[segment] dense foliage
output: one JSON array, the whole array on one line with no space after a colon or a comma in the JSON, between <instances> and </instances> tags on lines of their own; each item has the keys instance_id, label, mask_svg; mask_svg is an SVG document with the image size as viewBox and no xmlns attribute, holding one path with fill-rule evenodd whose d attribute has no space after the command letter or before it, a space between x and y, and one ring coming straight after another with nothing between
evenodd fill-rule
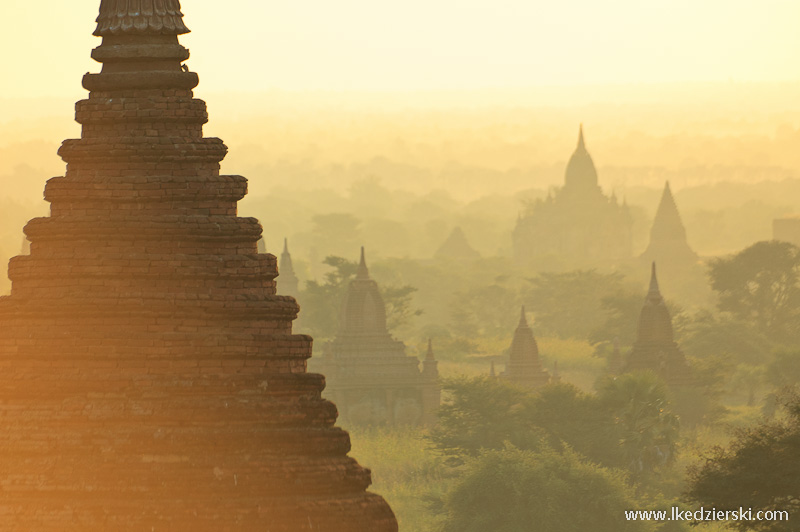
<instances>
[{"instance_id":1,"label":"dense foliage","mask_svg":"<svg viewBox=\"0 0 800 532\"><path fill-rule=\"evenodd\" d=\"M716 446L709 452L704 464L691 470L687 498L702 506L731 510L740 508L766 511L776 510L789 512L790 521L735 521L731 525L743 531L787 532L800 530L796 517L800 511L800 397L795 395L786 402L787 419L778 421L762 422L752 427L738 430L734 440L729 446Z\"/></svg>"},{"instance_id":2,"label":"dense foliage","mask_svg":"<svg viewBox=\"0 0 800 532\"><path fill-rule=\"evenodd\" d=\"M513 447L485 452L469 462L465 474L445 498L444 508L447 516L442 532L523 532L533 530L552 532L592 531L597 532L629 532L654 530L653 523L626 520L624 511L635 507L636 503L622 476L592 463L569 450L556 451L545 446L536 452L519 450Z\"/></svg>"}]
</instances>

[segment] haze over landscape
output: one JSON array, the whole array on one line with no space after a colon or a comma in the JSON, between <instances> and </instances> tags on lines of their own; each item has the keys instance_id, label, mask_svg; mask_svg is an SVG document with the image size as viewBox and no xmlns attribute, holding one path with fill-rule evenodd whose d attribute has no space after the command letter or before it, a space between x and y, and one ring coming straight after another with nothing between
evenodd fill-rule
<instances>
[{"instance_id":1,"label":"haze over landscape","mask_svg":"<svg viewBox=\"0 0 800 532\"><path fill-rule=\"evenodd\" d=\"M310 370L325 373L343 425L353 436L353 456L374 471L374 491L385 497L407 532L493 532L498 519L536 505L532 502L469 504L507 466L510 484L548 486L541 463L610 495L597 512L576 512L582 524L613 515L601 531L684 532L682 526L621 526L621 511L633 507L728 503L713 487L730 482L720 453L716 472L700 467L714 445L751 442L729 428L747 428L754 435L797 430L800 376L800 241L777 242L775 220L784 219L800 235L800 43L800 3L792 0L624 0L539 3L520 0L410 1L395 5L357 0L334 2L185 1L182 7L190 32L179 39L191 52L187 67L201 77L193 95L209 105L204 137L219 137L228 148L221 172L247 177L249 194L238 204L238 215L259 219L265 251L281 257L278 293L295 297L302 308L293 330L316 339ZM101 69L90 57L98 1L13 3L0 7L3 19L15 21L0 34L0 47L9 51L0 87L0 260L27 253L22 228L32 218L49 214L41 195L48 178L65 175L65 163L56 153L63 140L81 138L74 103L87 97L80 76ZM404 389L387 399L376 391L358 403L330 361L363 349L391 359L421 382L422 399ZM795 498L787 502L782 495L748 503L799 511L797 480L786 480ZM359 347L347 322L372 322L368 347ZM797 466L768 461L752 469L792 475ZM559 498L561 513L570 512L574 485ZM468 529L481 513L494 515L482 529ZM443 399L438 424L430 405ZM12 283L2 275L0 293L8 293ZM734 530L717 523L708 532Z\"/></svg>"}]
</instances>

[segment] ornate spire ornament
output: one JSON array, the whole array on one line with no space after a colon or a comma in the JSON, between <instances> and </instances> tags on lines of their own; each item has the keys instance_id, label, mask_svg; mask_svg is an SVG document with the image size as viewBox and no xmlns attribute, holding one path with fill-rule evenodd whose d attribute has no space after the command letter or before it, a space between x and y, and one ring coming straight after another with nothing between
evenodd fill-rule
<instances>
[{"instance_id":1,"label":"ornate spire ornament","mask_svg":"<svg viewBox=\"0 0 800 532\"><path fill-rule=\"evenodd\" d=\"M12 295L0 298L0 401L3 405L0 461L4 482L0 489L3 530L115 532L151 531L397 532L397 522L383 498L367 492L371 473L349 457L349 434L336 427L337 407L321 397L326 378L306 371L313 339L291 332L299 308L293 298L276 294L277 257L256 252L263 228L256 219L236 217L236 204L247 194L245 177L219 174L227 149L220 139L202 137L207 107L191 93L199 78L181 65L189 56L176 37L185 32L178 0L102 0L96 33L104 39L91 55L103 65L101 72L83 77L90 96L76 104L76 119L82 126L81 138L65 141L58 153L67 162L66 176L49 179L45 191L51 216L31 220L24 229L32 250L9 261Z\"/></svg>"},{"instance_id":2,"label":"ornate spire ornament","mask_svg":"<svg viewBox=\"0 0 800 532\"><path fill-rule=\"evenodd\" d=\"M96 20L97 26L92 35L104 37L114 35L148 34L153 35L179 35L191 32L183 23L183 17L178 0L102 0L98 16Z\"/></svg>"}]
</instances>

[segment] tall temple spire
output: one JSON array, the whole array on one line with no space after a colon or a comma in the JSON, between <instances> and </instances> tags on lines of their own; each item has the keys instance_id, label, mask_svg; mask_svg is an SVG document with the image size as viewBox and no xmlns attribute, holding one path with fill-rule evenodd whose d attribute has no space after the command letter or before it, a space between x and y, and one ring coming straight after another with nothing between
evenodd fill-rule
<instances>
[{"instance_id":1,"label":"tall temple spire","mask_svg":"<svg viewBox=\"0 0 800 532\"><path fill-rule=\"evenodd\" d=\"M277 258L256 250L263 229L255 218L237 217L237 204L247 193L247 179L237 175L220 175L220 163L228 150L220 139L202 136L208 117L205 103L192 95L199 77L180 68L189 54L176 37L185 32L177 0L102 0L96 33L103 41L91 56L103 64L101 72L83 77L90 96L76 104L76 121L82 125L81 138L64 141L59 153L67 164L65 176L50 179L44 189L51 215L31 220L25 227L32 253L9 260L12 295L0 298L0 402L3 406L0 463L6 485L0 487L3 530L122 532L150 530L199 531L244 530L356 532L397 532L397 521L385 500L367 491L371 473L349 456L350 436L336 425L337 407L322 396L326 378L306 371L312 348L311 337L291 332L299 307L292 298L276 294Z\"/></svg>"},{"instance_id":2,"label":"tall temple spire","mask_svg":"<svg viewBox=\"0 0 800 532\"><path fill-rule=\"evenodd\" d=\"M518 324L518 328L528 328L528 325L524 305L522 305L521 308L520 319Z\"/></svg>"},{"instance_id":3,"label":"tall temple spire","mask_svg":"<svg viewBox=\"0 0 800 532\"><path fill-rule=\"evenodd\" d=\"M581 123L579 127L579 135L577 147L577 150L581 150L586 151L584 136L583 128L583 124Z\"/></svg>"}]
</instances>

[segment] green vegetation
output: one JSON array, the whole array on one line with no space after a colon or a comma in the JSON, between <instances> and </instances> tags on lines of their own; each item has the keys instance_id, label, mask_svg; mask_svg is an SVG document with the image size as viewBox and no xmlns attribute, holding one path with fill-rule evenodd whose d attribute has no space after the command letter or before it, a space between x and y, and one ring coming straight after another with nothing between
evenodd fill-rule
<instances>
[{"instance_id":1,"label":"green vegetation","mask_svg":"<svg viewBox=\"0 0 800 532\"><path fill-rule=\"evenodd\" d=\"M599 532L634 532L655 530L652 523L625 520L624 511L635 507L636 503L622 476L591 463L569 450L556 451L542 445L536 452L519 450L512 447L500 450L487 451L468 463L462 477L446 495L444 503L445 520L441 532L520 532L528 530L545 530L549 532L588 530Z\"/></svg>"},{"instance_id":2,"label":"green vegetation","mask_svg":"<svg viewBox=\"0 0 800 532\"><path fill-rule=\"evenodd\" d=\"M800 398L795 394L785 400L786 419L761 423L735 431L735 438L730 445L714 447L708 452L704 463L690 470L687 497L699 505L725 509L752 508L756 511L787 511L789 516L789 521L737 521L731 525L743 531L784 532L797 531L796 516L800 508L800 416Z\"/></svg>"}]
</instances>

